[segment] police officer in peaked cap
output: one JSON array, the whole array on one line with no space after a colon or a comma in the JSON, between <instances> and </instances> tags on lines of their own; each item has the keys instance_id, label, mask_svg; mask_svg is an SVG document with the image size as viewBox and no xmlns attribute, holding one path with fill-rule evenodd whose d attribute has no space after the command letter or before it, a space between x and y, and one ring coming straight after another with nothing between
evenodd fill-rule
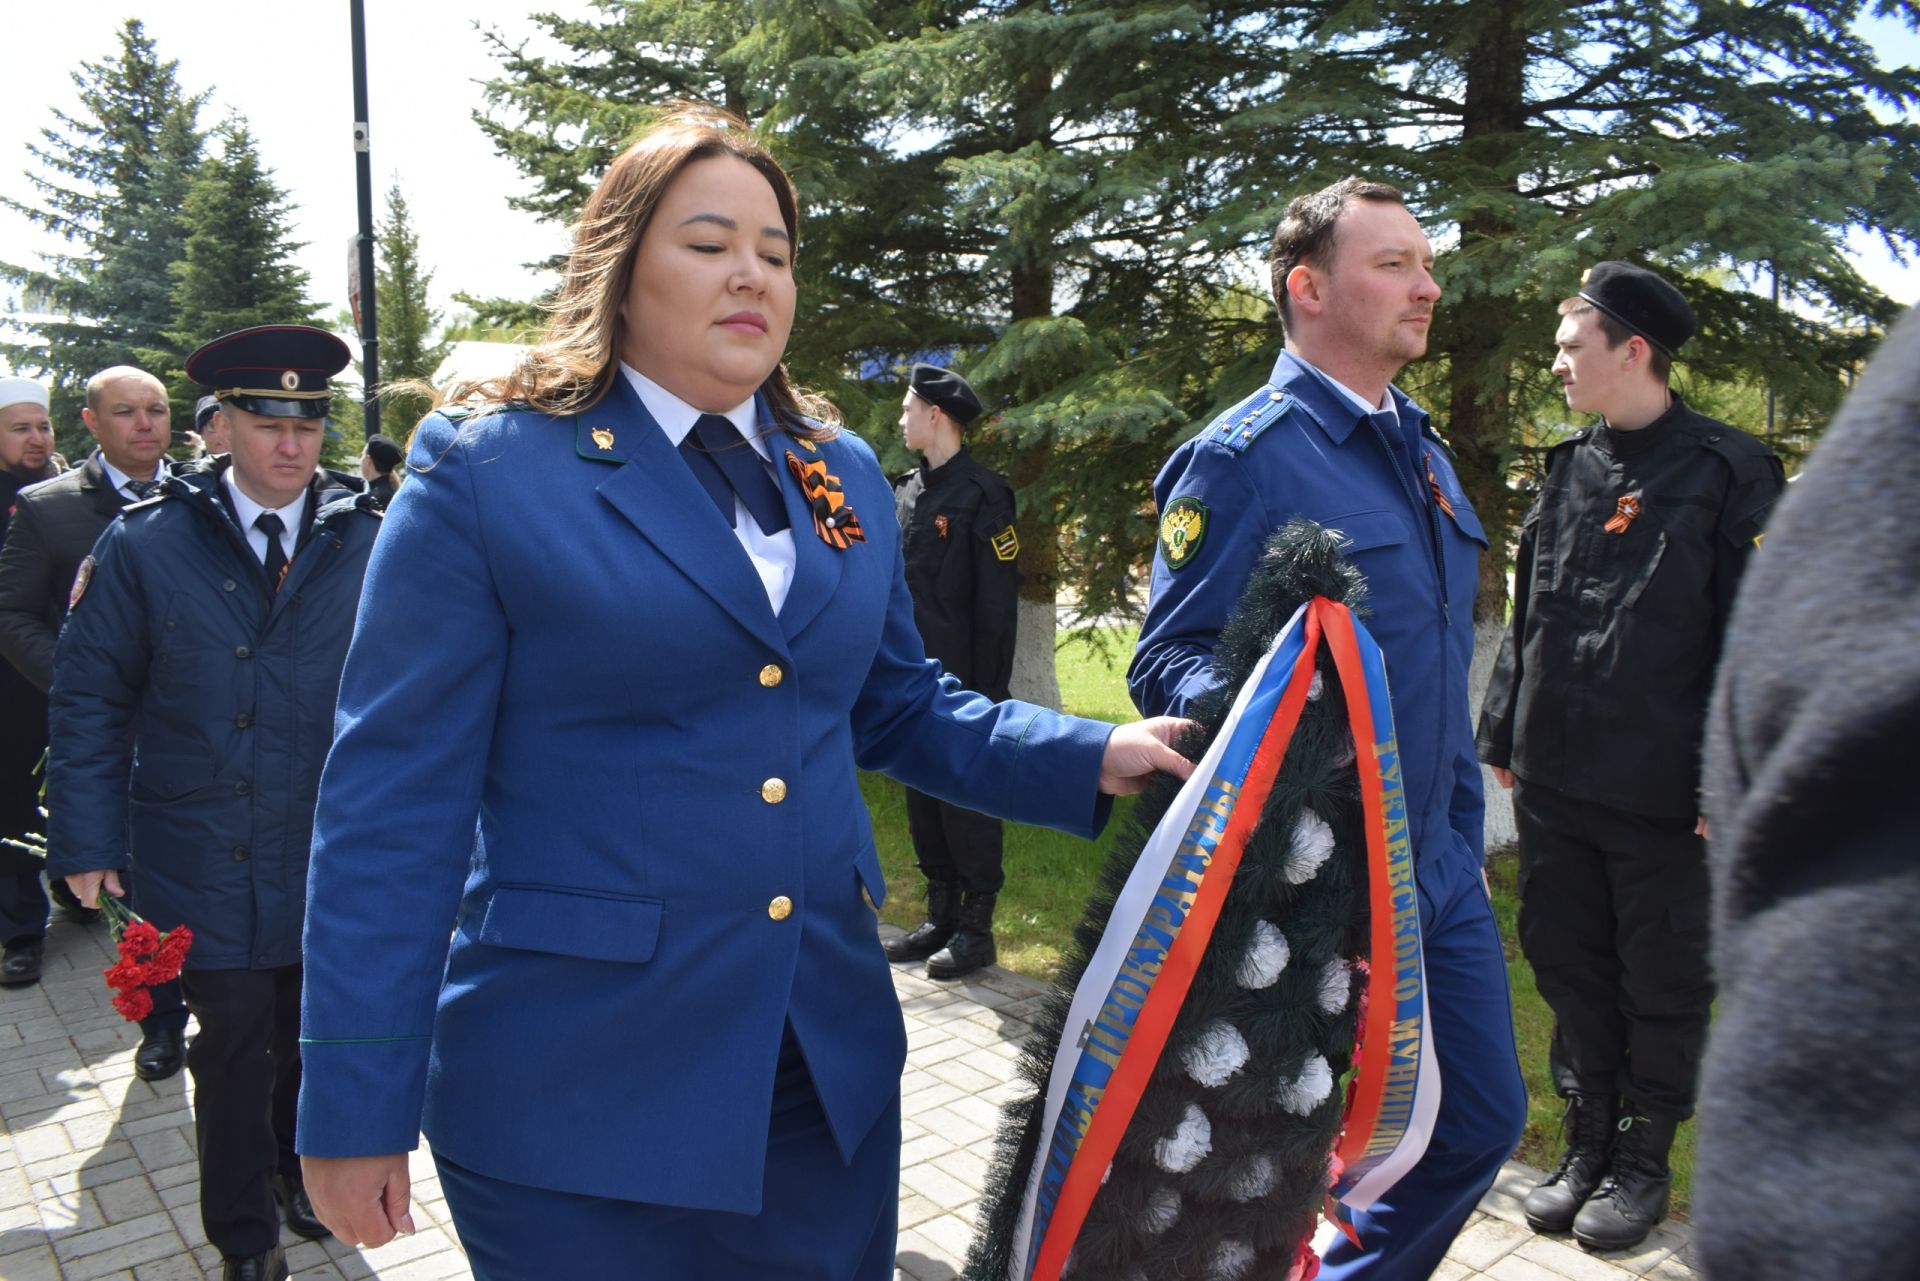
<instances>
[{"instance_id":1,"label":"police officer in peaked cap","mask_svg":"<svg viewBox=\"0 0 1920 1281\"><path fill-rule=\"evenodd\" d=\"M1480 715L1478 755L1512 791L1519 842L1522 946L1556 1022L1549 1058L1556 1090L1568 1103L1568 1147L1560 1164L1526 1197L1525 1212L1536 1231L1571 1232L1590 1249L1636 1246L1667 1212L1671 1177L1667 1159L1677 1125L1692 1114L1713 993L1708 956L1709 887L1700 799L1701 745L1715 664L1742 571L1762 542L1763 523L1784 485L1781 461L1753 436L1692 410L1669 384L1670 364L1697 326L1687 298L1663 276L1637 264L1610 260L1594 267L1560 308L1554 364L1570 409L1600 419L1549 451L1542 491L1524 521L1515 570L1512 618Z\"/></svg>"},{"instance_id":2,"label":"police officer in peaked cap","mask_svg":"<svg viewBox=\"0 0 1920 1281\"><path fill-rule=\"evenodd\" d=\"M926 652L966 686L996 700L1008 697L1014 654L1018 581L1014 499L1008 480L977 462L965 447L964 433L983 408L977 394L960 374L926 363L913 364L899 422L906 445L923 457L919 467L894 481L908 587ZM917 861L928 882L927 921L884 946L890 961L926 961L929 977L954 979L996 961L992 924L997 894L1004 881L1001 821L909 788L905 800Z\"/></svg>"},{"instance_id":3,"label":"police officer in peaked cap","mask_svg":"<svg viewBox=\"0 0 1920 1281\"><path fill-rule=\"evenodd\" d=\"M174 471L154 497L124 509L83 564L54 661L49 789L60 798L51 815L49 871L64 876L85 904L121 891L122 873L137 872L140 910L159 930L192 929L181 987L201 1029L190 1045L203 1228L222 1255L224 1281L273 1281L288 1274L279 1240L282 1221L303 1237L327 1235L306 1197L294 1145L295 1106L300 1083L299 1014L307 866L320 771L331 742L337 689L379 515L369 495L349 493L318 467L332 379L349 361L340 339L308 325L269 325L234 332L203 345L185 362L189 376L211 388L230 431L229 453Z\"/></svg>"}]
</instances>

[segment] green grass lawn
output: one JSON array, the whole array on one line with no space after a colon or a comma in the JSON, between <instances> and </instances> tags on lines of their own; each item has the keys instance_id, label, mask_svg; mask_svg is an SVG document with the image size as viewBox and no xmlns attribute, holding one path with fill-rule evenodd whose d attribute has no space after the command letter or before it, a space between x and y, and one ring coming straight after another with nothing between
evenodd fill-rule
<instances>
[{"instance_id":1,"label":"green grass lawn","mask_svg":"<svg viewBox=\"0 0 1920 1281\"><path fill-rule=\"evenodd\" d=\"M1047 830L1008 824L1005 843L1006 886L1000 897L996 926L1000 963L1013 971L1051 979L1061 962L1061 945L1069 938L1100 865L1122 824L1115 821L1092 843ZM1539 997L1515 936L1518 906L1516 861L1510 849L1490 856L1488 874L1507 959L1520 1061L1530 1094L1529 1118L1518 1156L1534 1166L1549 1167L1559 1158L1561 1105L1551 1087L1546 1067L1552 1017ZM1137 716L1125 690L1124 673L1137 633L1130 627L1064 635L1058 653L1058 674L1066 711L1119 723ZM878 775L865 775L860 782L870 808L890 894L881 917L906 929L921 921L921 880L914 863L901 785ZM1681 1128L1673 1155L1675 1207L1684 1210L1691 1191L1693 1125ZM1115 807L1116 821L1127 813L1132 802L1123 798Z\"/></svg>"}]
</instances>

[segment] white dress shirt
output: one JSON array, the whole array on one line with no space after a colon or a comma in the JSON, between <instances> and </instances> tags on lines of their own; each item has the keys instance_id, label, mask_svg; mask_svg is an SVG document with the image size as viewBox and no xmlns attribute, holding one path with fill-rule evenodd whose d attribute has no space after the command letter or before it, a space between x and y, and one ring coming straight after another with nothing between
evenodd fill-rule
<instances>
[{"instance_id":1,"label":"white dress shirt","mask_svg":"<svg viewBox=\"0 0 1920 1281\"><path fill-rule=\"evenodd\" d=\"M103 452L100 459L103 471L116 492L129 501L140 501L140 496L127 489L127 485L132 478L109 462ZM169 472L166 459L162 458L156 461L156 469L152 480L159 481L168 476Z\"/></svg>"},{"instance_id":2,"label":"white dress shirt","mask_svg":"<svg viewBox=\"0 0 1920 1281\"><path fill-rule=\"evenodd\" d=\"M1290 352L1295 360L1316 374L1332 387L1345 396L1363 415L1386 414L1398 423L1397 405L1393 400L1390 387L1382 392L1381 403L1372 406L1359 394L1295 352Z\"/></svg>"},{"instance_id":3,"label":"white dress shirt","mask_svg":"<svg viewBox=\"0 0 1920 1281\"><path fill-rule=\"evenodd\" d=\"M269 509L251 499L234 483L232 469L228 467L222 476L222 482L231 501L239 523L254 554L264 565L268 552L267 534L253 525L262 512L271 511L280 517L284 527L280 537L283 552L289 564L294 557L305 507L309 497L308 490L303 489L294 501L282 507Z\"/></svg>"},{"instance_id":4,"label":"white dress shirt","mask_svg":"<svg viewBox=\"0 0 1920 1281\"><path fill-rule=\"evenodd\" d=\"M796 559L796 548L792 528L769 534L762 530L736 494L733 533L762 581L774 614L780 613L792 581ZM676 450L703 413L623 362L620 370ZM774 462L756 421L754 400L750 399L722 415L733 424L766 465Z\"/></svg>"}]
</instances>

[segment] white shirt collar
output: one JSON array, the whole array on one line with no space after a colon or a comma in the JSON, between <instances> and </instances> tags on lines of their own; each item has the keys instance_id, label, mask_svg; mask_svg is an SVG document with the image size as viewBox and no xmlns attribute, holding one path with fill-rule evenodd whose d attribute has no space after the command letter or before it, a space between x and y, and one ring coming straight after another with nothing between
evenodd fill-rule
<instances>
[{"instance_id":1,"label":"white shirt collar","mask_svg":"<svg viewBox=\"0 0 1920 1281\"><path fill-rule=\"evenodd\" d=\"M1319 377L1344 396L1363 414L1370 415L1378 413L1389 414L1398 422L1397 407L1393 399L1390 386L1382 392L1381 403L1372 406L1357 392L1315 365L1296 352L1288 349L1293 359Z\"/></svg>"},{"instance_id":2,"label":"white shirt collar","mask_svg":"<svg viewBox=\"0 0 1920 1281\"><path fill-rule=\"evenodd\" d=\"M675 447L679 446L703 412L684 401L623 361L619 367L644 406ZM763 460L771 461L771 455L759 432L754 402L751 398L723 414L737 429Z\"/></svg>"},{"instance_id":3,"label":"white shirt collar","mask_svg":"<svg viewBox=\"0 0 1920 1281\"><path fill-rule=\"evenodd\" d=\"M125 494L125 487L132 478L112 464L103 452L99 456L103 471L115 491ZM156 461L156 468L153 479L157 481L165 478L169 474L167 458L163 457Z\"/></svg>"},{"instance_id":4,"label":"white shirt collar","mask_svg":"<svg viewBox=\"0 0 1920 1281\"><path fill-rule=\"evenodd\" d=\"M265 508L245 494L234 481L232 467L228 466L222 474L221 481L232 502L240 528L251 538L258 537L260 541L256 551L265 554L265 533L255 528L254 523L264 511L273 511L279 516L283 524L282 540L284 549L289 551L297 541L306 504L309 498L309 491L304 487L295 500L281 507L272 509Z\"/></svg>"}]
</instances>

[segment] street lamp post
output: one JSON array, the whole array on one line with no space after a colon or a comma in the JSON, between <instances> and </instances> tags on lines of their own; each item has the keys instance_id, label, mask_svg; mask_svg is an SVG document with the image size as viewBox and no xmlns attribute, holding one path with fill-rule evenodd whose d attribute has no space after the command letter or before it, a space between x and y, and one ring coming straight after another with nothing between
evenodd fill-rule
<instances>
[{"instance_id":1,"label":"street lamp post","mask_svg":"<svg viewBox=\"0 0 1920 1281\"><path fill-rule=\"evenodd\" d=\"M379 406L375 393L379 379L377 309L376 299L368 99L363 0L350 0L353 71L354 113L358 216L358 255L363 381L363 402L365 433L368 438L380 431Z\"/></svg>"}]
</instances>

